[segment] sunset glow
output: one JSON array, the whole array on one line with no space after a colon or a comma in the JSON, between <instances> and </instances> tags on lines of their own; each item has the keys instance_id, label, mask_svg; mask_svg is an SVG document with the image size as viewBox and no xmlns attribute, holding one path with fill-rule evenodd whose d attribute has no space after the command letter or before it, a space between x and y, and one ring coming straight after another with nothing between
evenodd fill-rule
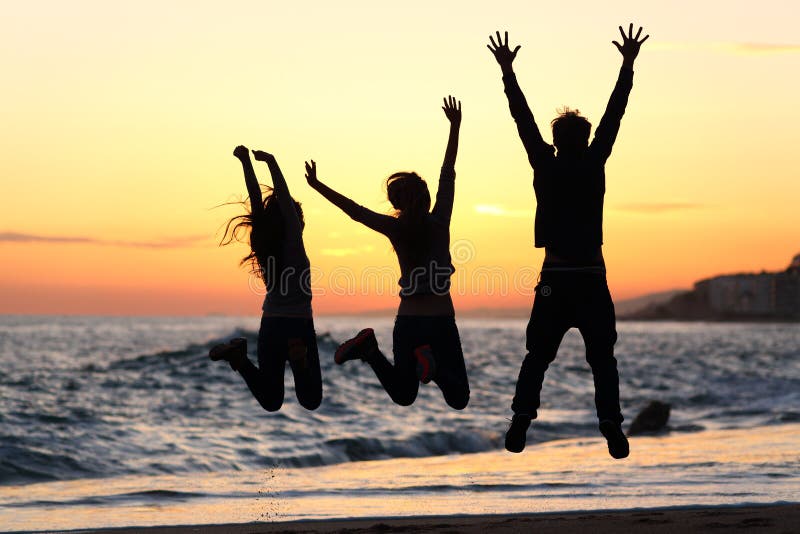
<instances>
[{"instance_id":1,"label":"sunset glow","mask_svg":"<svg viewBox=\"0 0 800 534\"><path fill-rule=\"evenodd\" d=\"M546 141L557 107L579 108L596 126L605 107L622 60L612 43L619 24L640 23L651 36L637 61L633 89L620 134L606 169L605 253L611 290L616 300L691 285L695 280L719 273L783 269L800 249L800 165L796 163L800 104L800 43L797 36L798 7L793 1L679 2L655 4L627 1L567 5L403 2L402 7L373 2L302 2L176 3L40 2L7 4L3 17L0 96L4 126L1 133L0 313L177 314L257 314L260 308L259 286L239 261L248 252L245 244L218 248L222 225L241 208L219 205L246 196L241 169L231 152L238 143L274 153L306 215L305 244L316 275L314 309L321 314L394 308L399 270L388 240L348 219L304 183L303 160L315 158L321 179L369 208L390 212L382 182L395 170L417 170L435 191L448 129L440 98L451 93L464 102L452 231L455 264L454 297L457 309L527 307L544 251L533 248L533 175L506 105L499 69L485 46L491 31L508 29L512 44L522 45L514 67ZM255 166L262 183L271 183L265 165Z\"/></svg>"}]
</instances>

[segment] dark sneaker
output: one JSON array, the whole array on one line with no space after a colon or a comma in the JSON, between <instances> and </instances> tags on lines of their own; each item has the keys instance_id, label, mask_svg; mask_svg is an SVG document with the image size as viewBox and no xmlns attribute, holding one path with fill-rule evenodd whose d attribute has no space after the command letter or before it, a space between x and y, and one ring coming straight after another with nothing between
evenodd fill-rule
<instances>
[{"instance_id":1,"label":"dark sneaker","mask_svg":"<svg viewBox=\"0 0 800 534\"><path fill-rule=\"evenodd\" d=\"M621 425L610 420L604 420L599 423L599 429L607 441L609 453L613 458L618 459L626 458L629 454L629 444L627 438L622 430Z\"/></svg>"},{"instance_id":2,"label":"dark sneaker","mask_svg":"<svg viewBox=\"0 0 800 534\"><path fill-rule=\"evenodd\" d=\"M526 443L526 434L531 422L531 417L527 414L514 414L512 418L511 423L505 437L505 448L510 452L515 453L519 453L524 450Z\"/></svg>"},{"instance_id":3,"label":"dark sneaker","mask_svg":"<svg viewBox=\"0 0 800 534\"><path fill-rule=\"evenodd\" d=\"M433 353L430 345L423 345L415 349L414 354L417 362L416 369L418 379L424 384L428 383L434 378L436 371L436 365Z\"/></svg>"},{"instance_id":4,"label":"dark sneaker","mask_svg":"<svg viewBox=\"0 0 800 534\"><path fill-rule=\"evenodd\" d=\"M226 343L220 344L213 347L209 353L209 358L213 361L226 360L234 370L238 370L241 364L246 357L247 349L247 342L245 338L233 338Z\"/></svg>"},{"instance_id":5,"label":"dark sneaker","mask_svg":"<svg viewBox=\"0 0 800 534\"><path fill-rule=\"evenodd\" d=\"M334 356L335 362L340 365L347 361L355 359L360 359L365 360L377 350L377 342L372 328L366 328L361 331L354 337L339 346Z\"/></svg>"},{"instance_id":6,"label":"dark sneaker","mask_svg":"<svg viewBox=\"0 0 800 534\"><path fill-rule=\"evenodd\" d=\"M288 341L288 358L293 368L303 371L307 370L308 366L308 349L303 339L301 338L290 338Z\"/></svg>"}]
</instances>

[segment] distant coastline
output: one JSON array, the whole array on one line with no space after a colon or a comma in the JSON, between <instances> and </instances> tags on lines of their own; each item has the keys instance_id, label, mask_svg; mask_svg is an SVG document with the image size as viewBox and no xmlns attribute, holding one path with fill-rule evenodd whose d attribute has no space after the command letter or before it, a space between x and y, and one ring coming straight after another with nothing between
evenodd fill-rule
<instances>
[{"instance_id":1,"label":"distant coastline","mask_svg":"<svg viewBox=\"0 0 800 534\"><path fill-rule=\"evenodd\" d=\"M724 274L695 282L693 289L669 295L662 299L653 298L644 306L620 314L620 319L637 320L729 321L800 322L800 254L797 254L785 270L774 272Z\"/></svg>"},{"instance_id":2,"label":"distant coastline","mask_svg":"<svg viewBox=\"0 0 800 534\"><path fill-rule=\"evenodd\" d=\"M722 274L695 282L692 289L673 289L615 301L617 319L621 321L658 321L773 322L800 322L800 254L796 254L785 270L772 272ZM458 318L469 319L513 319L528 320L531 310L530 306L509 307L481 307L456 310ZM356 317L393 318L396 314L395 307L369 310L343 310L315 312L316 317ZM126 316L122 314L1 313L0 316L98 316ZM261 316L257 313L245 314L235 314L219 311L212 311L196 316L211 318ZM153 317L174 317L168 314L133 314L130 316Z\"/></svg>"}]
</instances>

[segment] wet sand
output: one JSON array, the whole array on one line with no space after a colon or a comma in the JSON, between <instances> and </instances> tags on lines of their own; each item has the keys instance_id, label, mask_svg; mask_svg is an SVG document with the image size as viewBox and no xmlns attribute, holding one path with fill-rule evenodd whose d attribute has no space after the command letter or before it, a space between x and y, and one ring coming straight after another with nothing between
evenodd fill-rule
<instances>
[{"instance_id":1,"label":"wet sand","mask_svg":"<svg viewBox=\"0 0 800 534\"><path fill-rule=\"evenodd\" d=\"M329 520L215 525L144 527L70 531L65 532L131 534L138 532L153 534L194 534L198 533L221 534L297 533L362 533L409 532L462 534L498 534L532 532L539 534L558 533L595 534L639 532L656 534L677 533L683 534L706 532L747 532L787 534L800 532L800 504L758 506L732 506L680 509L666 509L501 515L451 516L439 516L386 519Z\"/></svg>"},{"instance_id":2,"label":"wet sand","mask_svg":"<svg viewBox=\"0 0 800 534\"><path fill-rule=\"evenodd\" d=\"M0 531L197 533L352 532L429 532L497 534L507 532L656 532L749 532L800 533L800 480L797 476L797 445L800 435L800 424L765 426L756 434L747 429L719 430L631 439L636 454L622 462L610 461L602 438L579 438L535 444L518 456L499 451L461 455L367 461L319 467L192 474L191 478L170 475L65 481L0 488Z\"/></svg>"}]
</instances>

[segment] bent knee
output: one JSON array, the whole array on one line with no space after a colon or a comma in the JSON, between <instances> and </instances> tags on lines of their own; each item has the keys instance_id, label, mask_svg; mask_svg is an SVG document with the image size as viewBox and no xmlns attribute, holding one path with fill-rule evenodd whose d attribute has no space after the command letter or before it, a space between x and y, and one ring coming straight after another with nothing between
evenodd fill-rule
<instances>
[{"instance_id":1,"label":"bent knee","mask_svg":"<svg viewBox=\"0 0 800 534\"><path fill-rule=\"evenodd\" d=\"M271 400L269 401L259 401L263 409L268 412L274 412L279 411L283 404L283 400L282 398L276 401Z\"/></svg>"},{"instance_id":2,"label":"bent knee","mask_svg":"<svg viewBox=\"0 0 800 534\"><path fill-rule=\"evenodd\" d=\"M536 359L541 361L552 362L556 357L560 345L548 341L539 342L535 340L526 343L527 354L526 358Z\"/></svg>"},{"instance_id":3,"label":"bent knee","mask_svg":"<svg viewBox=\"0 0 800 534\"><path fill-rule=\"evenodd\" d=\"M306 398L302 399L298 399L300 404L306 409L312 411L317 409L321 405L322 399L322 395L309 399Z\"/></svg>"},{"instance_id":4,"label":"bent knee","mask_svg":"<svg viewBox=\"0 0 800 534\"><path fill-rule=\"evenodd\" d=\"M465 409L468 404L470 396L468 391L465 395L461 395L456 397L446 397L445 400L448 405L452 408L457 410L461 410Z\"/></svg>"},{"instance_id":5,"label":"bent knee","mask_svg":"<svg viewBox=\"0 0 800 534\"><path fill-rule=\"evenodd\" d=\"M585 358L588 364L591 365L617 363L613 350L613 344L605 347L600 347L586 351L586 354Z\"/></svg>"},{"instance_id":6,"label":"bent knee","mask_svg":"<svg viewBox=\"0 0 800 534\"><path fill-rule=\"evenodd\" d=\"M415 401L417 396L417 392L412 394L396 394L391 396L393 401L397 404L401 406L408 406L412 405Z\"/></svg>"}]
</instances>

